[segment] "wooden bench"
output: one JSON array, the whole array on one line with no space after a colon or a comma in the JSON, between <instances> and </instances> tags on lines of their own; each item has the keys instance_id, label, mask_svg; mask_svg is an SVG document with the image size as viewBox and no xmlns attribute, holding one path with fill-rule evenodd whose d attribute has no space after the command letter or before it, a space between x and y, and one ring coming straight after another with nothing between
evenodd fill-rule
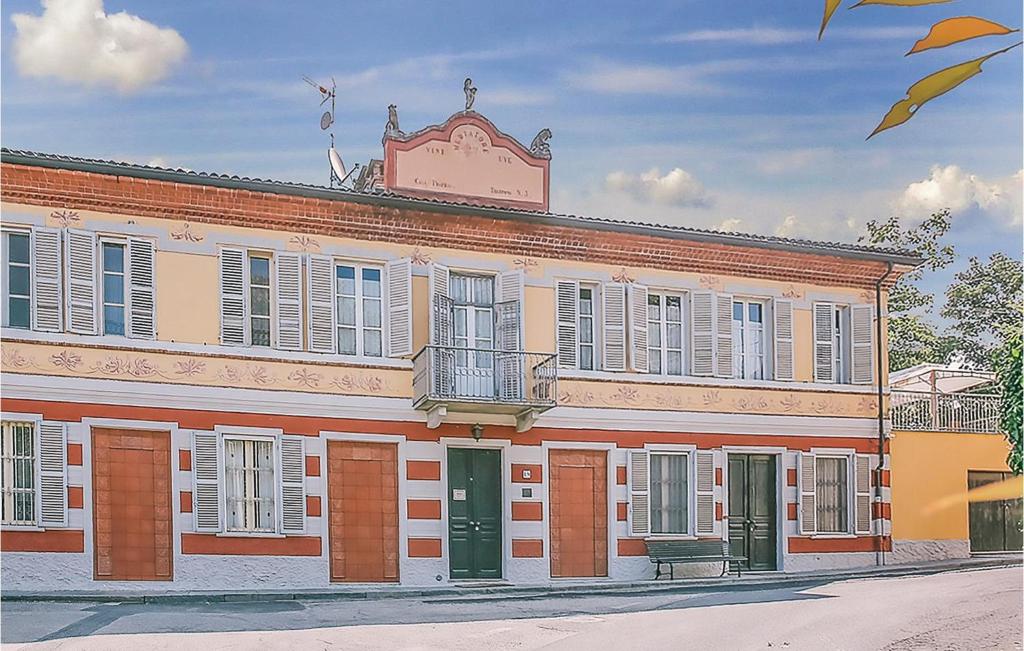
<instances>
[{"instance_id":1,"label":"wooden bench","mask_svg":"<svg viewBox=\"0 0 1024 651\"><path fill-rule=\"evenodd\" d=\"M646 544L650 561L657 564L656 575L656 581L662 574L661 565L668 564L670 579L674 579L673 563L698 563L721 562L723 565L720 577L725 575L731 562L745 561L747 557L731 555L729 548L729 543L721 540L647 540ZM736 566L737 576L741 576L741 569L738 562Z\"/></svg>"}]
</instances>

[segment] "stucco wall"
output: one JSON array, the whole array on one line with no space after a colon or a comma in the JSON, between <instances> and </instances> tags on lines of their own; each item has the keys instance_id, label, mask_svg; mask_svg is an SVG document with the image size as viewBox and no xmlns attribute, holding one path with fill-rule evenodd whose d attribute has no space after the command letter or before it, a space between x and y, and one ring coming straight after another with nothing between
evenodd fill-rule
<instances>
[{"instance_id":1,"label":"stucco wall","mask_svg":"<svg viewBox=\"0 0 1024 651\"><path fill-rule=\"evenodd\" d=\"M898 431L893 433L891 443L893 536L895 540L929 541L938 540L967 540L969 536L968 506L966 498L968 470L1007 471L1006 458L1008 450L1006 440L1001 435L984 434ZM946 498L965 498L944 506L940 502Z\"/></svg>"}]
</instances>

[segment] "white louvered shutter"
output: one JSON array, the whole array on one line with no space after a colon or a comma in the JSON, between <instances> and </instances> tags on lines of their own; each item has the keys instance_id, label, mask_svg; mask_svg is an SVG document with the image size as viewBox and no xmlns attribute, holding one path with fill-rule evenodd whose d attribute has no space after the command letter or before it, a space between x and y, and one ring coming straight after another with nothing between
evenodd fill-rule
<instances>
[{"instance_id":1,"label":"white louvered shutter","mask_svg":"<svg viewBox=\"0 0 1024 651\"><path fill-rule=\"evenodd\" d=\"M850 310L851 318L851 346L852 368L851 379L853 384L871 384L873 379L873 337L874 333L873 322L873 306L869 304L851 306Z\"/></svg>"},{"instance_id":2,"label":"white louvered shutter","mask_svg":"<svg viewBox=\"0 0 1024 651\"><path fill-rule=\"evenodd\" d=\"M429 273L429 282L431 299L430 304L430 340L433 345L442 346L451 346L453 338L451 315L450 282L450 271L448 267L435 263L431 263Z\"/></svg>"},{"instance_id":3,"label":"white louvered shutter","mask_svg":"<svg viewBox=\"0 0 1024 651\"><path fill-rule=\"evenodd\" d=\"M503 350L518 351L523 349L523 334L522 330L525 284L525 276L523 270L513 270L500 273L497 277L497 295L494 303L508 304L507 310L516 314L506 316L506 330L500 334Z\"/></svg>"},{"instance_id":4,"label":"white louvered shutter","mask_svg":"<svg viewBox=\"0 0 1024 651\"><path fill-rule=\"evenodd\" d=\"M578 298L579 290L577 281L559 280L556 284L556 341L558 360L558 366L562 368L576 368L578 364L577 331L578 327Z\"/></svg>"},{"instance_id":5,"label":"white louvered shutter","mask_svg":"<svg viewBox=\"0 0 1024 651\"><path fill-rule=\"evenodd\" d=\"M97 267L97 238L95 233L80 230L68 229L66 233L65 261L66 267L67 306L68 310L67 329L71 332L82 334L98 334Z\"/></svg>"},{"instance_id":6,"label":"white louvered shutter","mask_svg":"<svg viewBox=\"0 0 1024 651\"><path fill-rule=\"evenodd\" d=\"M221 248L219 256L220 280L220 331L221 343L225 345L247 345L249 338L249 330L246 326L246 293L245 266L246 254L244 250L235 248Z\"/></svg>"},{"instance_id":7,"label":"white louvered shutter","mask_svg":"<svg viewBox=\"0 0 1024 651\"><path fill-rule=\"evenodd\" d=\"M221 480L222 468L220 438L215 432L193 432L193 476L194 480L193 493L195 528L196 532L221 532Z\"/></svg>"},{"instance_id":8,"label":"white louvered shutter","mask_svg":"<svg viewBox=\"0 0 1024 651\"><path fill-rule=\"evenodd\" d=\"M871 506L871 457L867 455L856 455L854 459L855 463L855 508L856 534L872 534L871 525L872 521Z\"/></svg>"},{"instance_id":9,"label":"white louvered shutter","mask_svg":"<svg viewBox=\"0 0 1024 651\"><path fill-rule=\"evenodd\" d=\"M127 245L128 314L127 335L132 338L147 339L155 339L155 244L150 240L132 237L128 238Z\"/></svg>"},{"instance_id":10,"label":"white louvered shutter","mask_svg":"<svg viewBox=\"0 0 1024 651\"><path fill-rule=\"evenodd\" d=\"M715 516L715 508L714 489L715 481L714 458L713 452L702 452L698 451L695 458L696 472L696 534L714 534Z\"/></svg>"},{"instance_id":11,"label":"white louvered shutter","mask_svg":"<svg viewBox=\"0 0 1024 651\"><path fill-rule=\"evenodd\" d=\"M330 257L321 255L309 255L307 265L308 317L308 327L309 347L312 352L333 353L337 351L336 338L335 283L335 273L333 261Z\"/></svg>"},{"instance_id":12,"label":"white louvered shutter","mask_svg":"<svg viewBox=\"0 0 1024 651\"><path fill-rule=\"evenodd\" d=\"M412 306L412 262L409 257L388 262L385 267L387 294L387 316L388 356L399 357L411 355L413 345Z\"/></svg>"},{"instance_id":13,"label":"white louvered shutter","mask_svg":"<svg viewBox=\"0 0 1024 651\"><path fill-rule=\"evenodd\" d=\"M602 358L604 371L626 371L626 289L624 283L604 283L602 290L602 309L601 314L603 326L603 353Z\"/></svg>"},{"instance_id":14,"label":"white louvered shutter","mask_svg":"<svg viewBox=\"0 0 1024 651\"><path fill-rule=\"evenodd\" d=\"M715 338L715 376L731 378L733 374L733 352L732 327L733 297L729 294L717 294L716 299Z\"/></svg>"},{"instance_id":15,"label":"white louvered shutter","mask_svg":"<svg viewBox=\"0 0 1024 651\"><path fill-rule=\"evenodd\" d=\"M63 325L63 312L61 270L61 232L58 228L36 227L31 230L31 256L32 278L31 299L32 329L37 331L60 332Z\"/></svg>"},{"instance_id":16,"label":"white louvered shutter","mask_svg":"<svg viewBox=\"0 0 1024 651\"><path fill-rule=\"evenodd\" d=\"M791 300L775 299L772 306L773 316L774 350L774 376L776 380L794 380L793 323L793 304Z\"/></svg>"},{"instance_id":17,"label":"white louvered shutter","mask_svg":"<svg viewBox=\"0 0 1024 651\"><path fill-rule=\"evenodd\" d=\"M648 288L642 285L632 284L628 288L630 305L629 314L630 364L631 370L638 372L645 373L649 371L648 348Z\"/></svg>"},{"instance_id":18,"label":"white louvered shutter","mask_svg":"<svg viewBox=\"0 0 1024 651\"><path fill-rule=\"evenodd\" d=\"M834 382L834 350L833 341L835 313L835 306L831 303L814 303L813 308L814 363L815 381L820 382Z\"/></svg>"},{"instance_id":19,"label":"white louvered shutter","mask_svg":"<svg viewBox=\"0 0 1024 651\"><path fill-rule=\"evenodd\" d=\"M66 424L62 422L48 421L41 421L39 425L39 449L38 457L39 475L39 527L62 527L67 525L66 455L67 444L66 439Z\"/></svg>"},{"instance_id":20,"label":"white louvered shutter","mask_svg":"<svg viewBox=\"0 0 1024 651\"><path fill-rule=\"evenodd\" d=\"M304 474L304 439L300 436L282 436L280 446L280 459L281 533L288 534L300 534L305 532L305 522L306 518L305 505Z\"/></svg>"},{"instance_id":21,"label":"white louvered shutter","mask_svg":"<svg viewBox=\"0 0 1024 651\"><path fill-rule=\"evenodd\" d=\"M692 374L700 376L710 376L715 374L715 353L714 308L715 296L711 291L691 291L691 329Z\"/></svg>"},{"instance_id":22,"label":"white louvered shutter","mask_svg":"<svg viewBox=\"0 0 1024 651\"><path fill-rule=\"evenodd\" d=\"M650 532L649 464L649 456L647 451L639 450L630 450L629 455L628 473L629 497L629 527L630 535L637 536L647 536Z\"/></svg>"},{"instance_id":23,"label":"white louvered shutter","mask_svg":"<svg viewBox=\"0 0 1024 651\"><path fill-rule=\"evenodd\" d=\"M302 253L280 252L274 255L273 287L275 299L276 325L274 329L275 347L282 350L303 350L302 287Z\"/></svg>"},{"instance_id":24,"label":"white louvered shutter","mask_svg":"<svg viewBox=\"0 0 1024 651\"><path fill-rule=\"evenodd\" d=\"M798 456L798 511L799 529L802 534L816 534L816 479L815 458L813 454L801 452Z\"/></svg>"}]
</instances>

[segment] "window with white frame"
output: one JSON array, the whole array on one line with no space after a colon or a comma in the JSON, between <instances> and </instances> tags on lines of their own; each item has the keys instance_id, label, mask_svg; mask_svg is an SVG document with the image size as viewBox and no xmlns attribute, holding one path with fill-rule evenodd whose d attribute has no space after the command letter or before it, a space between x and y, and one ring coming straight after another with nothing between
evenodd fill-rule
<instances>
[{"instance_id":1,"label":"window with white frame","mask_svg":"<svg viewBox=\"0 0 1024 651\"><path fill-rule=\"evenodd\" d=\"M596 336L596 325L597 313L596 309L597 301L597 289L595 285L589 285L580 283L578 294L578 321L577 325L578 339L578 360L579 368L585 370L592 370L598 367Z\"/></svg>"},{"instance_id":2,"label":"window with white frame","mask_svg":"<svg viewBox=\"0 0 1024 651\"><path fill-rule=\"evenodd\" d=\"M652 534L689 534L688 502L688 455L684 453L651 452L649 456L650 500L650 530Z\"/></svg>"},{"instance_id":3,"label":"window with white frame","mask_svg":"<svg viewBox=\"0 0 1024 651\"><path fill-rule=\"evenodd\" d=\"M766 375L766 305L764 301L756 300L734 300L732 308L732 331L733 377L748 379L764 379Z\"/></svg>"},{"instance_id":4,"label":"window with white frame","mask_svg":"<svg viewBox=\"0 0 1024 651\"><path fill-rule=\"evenodd\" d=\"M380 267L348 263L339 263L335 265L336 281L336 296L338 353L342 354L378 357L383 356L382 281L383 272Z\"/></svg>"},{"instance_id":5,"label":"window with white frame","mask_svg":"<svg viewBox=\"0 0 1024 651\"><path fill-rule=\"evenodd\" d=\"M648 371L653 374L682 375L684 367L683 326L683 317L682 298L679 294L648 292Z\"/></svg>"},{"instance_id":6,"label":"window with white frame","mask_svg":"<svg viewBox=\"0 0 1024 651\"><path fill-rule=\"evenodd\" d=\"M36 455L35 446L35 428L33 422L21 421L2 421L2 446L0 450L2 461L2 518L0 522L5 525L36 525L35 501L36 489L35 464Z\"/></svg>"},{"instance_id":7,"label":"window with white frame","mask_svg":"<svg viewBox=\"0 0 1024 651\"><path fill-rule=\"evenodd\" d=\"M102 281L101 285L102 297L102 317L103 333L113 335L125 335L125 306L126 302L125 287L125 245L119 242L103 241L101 247Z\"/></svg>"},{"instance_id":8,"label":"window with white frame","mask_svg":"<svg viewBox=\"0 0 1024 651\"><path fill-rule=\"evenodd\" d=\"M224 437L224 452L226 515L226 530L234 532L272 532L276 531L275 508L276 494L274 441L270 439Z\"/></svg>"},{"instance_id":9,"label":"window with white frame","mask_svg":"<svg viewBox=\"0 0 1024 651\"><path fill-rule=\"evenodd\" d=\"M249 299L251 338L251 345L256 346L271 346L271 260L269 256L259 254L249 253L248 258L249 286Z\"/></svg>"},{"instance_id":10,"label":"window with white frame","mask_svg":"<svg viewBox=\"0 0 1024 651\"><path fill-rule=\"evenodd\" d=\"M3 288L4 308L3 325L9 327L29 329L31 325L31 235L27 232L8 231L3 233Z\"/></svg>"},{"instance_id":11,"label":"window with white frame","mask_svg":"<svg viewBox=\"0 0 1024 651\"><path fill-rule=\"evenodd\" d=\"M819 533L848 533L850 529L849 504L849 457L833 457L820 455L815 457L815 482L816 528Z\"/></svg>"}]
</instances>

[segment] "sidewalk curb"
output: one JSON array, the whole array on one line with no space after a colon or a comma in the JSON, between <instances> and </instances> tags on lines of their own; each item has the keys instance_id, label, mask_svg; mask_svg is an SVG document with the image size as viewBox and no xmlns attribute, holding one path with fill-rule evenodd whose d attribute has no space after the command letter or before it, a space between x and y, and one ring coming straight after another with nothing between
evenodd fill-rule
<instances>
[{"instance_id":1,"label":"sidewalk curb","mask_svg":"<svg viewBox=\"0 0 1024 651\"><path fill-rule=\"evenodd\" d=\"M911 565L896 565L827 572L761 575L743 577L683 579L672 581L652 581L527 585L419 588L389 587L385 588L300 591L227 592L215 593L190 592L153 595L126 593L12 593L6 590L0 597L2 602L75 602L137 604L235 603L301 600L359 601L395 599L426 599L434 603L470 603L491 601L602 596L707 592L736 592L821 584L844 580L920 576L949 572L1022 566L1021 558L998 557Z\"/></svg>"}]
</instances>

